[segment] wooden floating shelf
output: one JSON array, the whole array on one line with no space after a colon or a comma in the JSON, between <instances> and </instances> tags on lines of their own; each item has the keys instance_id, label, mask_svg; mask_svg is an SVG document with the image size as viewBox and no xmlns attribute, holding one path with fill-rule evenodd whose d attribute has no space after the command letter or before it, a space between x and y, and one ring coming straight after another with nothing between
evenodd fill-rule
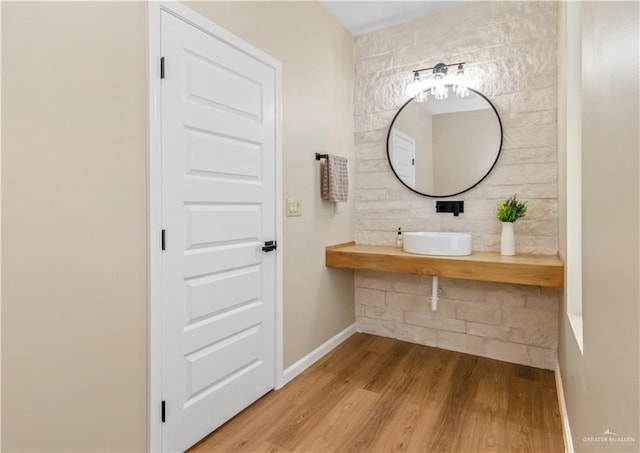
<instances>
[{"instance_id":1,"label":"wooden floating shelf","mask_svg":"<svg viewBox=\"0 0 640 453\"><path fill-rule=\"evenodd\" d=\"M559 288L564 286L564 262L556 255L527 255L503 256L495 252L475 252L471 255L455 257L418 255L405 252L401 249L389 246L357 245L353 242L326 247L326 267L358 269L463 279Z\"/></svg>"}]
</instances>

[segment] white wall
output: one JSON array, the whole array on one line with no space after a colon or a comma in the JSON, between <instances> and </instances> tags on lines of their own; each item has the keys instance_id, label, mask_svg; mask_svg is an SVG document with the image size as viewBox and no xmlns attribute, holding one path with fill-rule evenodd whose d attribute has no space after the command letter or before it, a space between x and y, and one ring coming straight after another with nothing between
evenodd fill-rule
<instances>
[{"instance_id":1,"label":"white wall","mask_svg":"<svg viewBox=\"0 0 640 453\"><path fill-rule=\"evenodd\" d=\"M147 387L146 54L146 5L142 2L2 2L2 385L2 451L144 451L146 447ZM318 151L345 155L353 164L353 38L316 3L228 3L190 5L196 10L284 62L284 194L303 198L303 218L285 218L284 258L285 264L285 361L288 366L354 322L353 275L349 271L327 270L324 265L324 245L353 240L353 217L351 203L336 217L332 205L319 201L319 170L313 154Z\"/></svg>"},{"instance_id":2,"label":"white wall","mask_svg":"<svg viewBox=\"0 0 640 453\"><path fill-rule=\"evenodd\" d=\"M558 249L557 227L558 209L556 135L556 2L473 2L409 23L356 37L356 242L368 244L394 244L397 227L404 231L419 230L467 231L473 233L473 249L479 251L499 251L500 222L495 218L496 206L515 193L528 204L528 216L515 224L517 253L556 254ZM551 369L555 368L557 336L557 291L543 288L442 279L441 284L444 290L438 313L433 315L428 312L426 297L430 291L431 279L423 277L356 272L356 306L358 327L365 331L454 350ZM466 70L477 82L477 89L488 97L496 107L503 121L504 141L500 160L493 171L478 187L455 198L465 200L465 213L458 217L435 213L435 200L416 195L401 185L387 165L385 142L387 129L398 108L406 101L405 91L415 69L432 66L439 62L451 63L466 61Z\"/></svg>"},{"instance_id":3,"label":"white wall","mask_svg":"<svg viewBox=\"0 0 640 453\"><path fill-rule=\"evenodd\" d=\"M56 3L2 2L2 222L2 333L3 391L2 451L140 451L146 447L146 290L145 11L143 3Z\"/></svg>"},{"instance_id":4,"label":"white wall","mask_svg":"<svg viewBox=\"0 0 640 453\"><path fill-rule=\"evenodd\" d=\"M2 426L2 365L1 358L2 336L2 287L1 283L2 279L2 261L0 258L0 427ZM2 146L0 145L0 257L2 256L2 215L2 200L1 202L2 184L1 170L2 166ZM2 115L0 111L0 144L2 143L2 130L1 119ZM1 36L2 24L2 8L0 8L0 34ZM0 429L0 449L2 445L2 430ZM0 105L2 105L2 95L1 97L2 89L0 85ZM2 73L2 62L0 57L0 74ZM1 50L0 52L0 56L1 58Z\"/></svg>"},{"instance_id":5,"label":"white wall","mask_svg":"<svg viewBox=\"0 0 640 453\"><path fill-rule=\"evenodd\" d=\"M566 164L567 141L572 134L581 134L582 172L582 301L584 354L580 350L567 317L567 307L571 294L563 293L560 324L559 361L568 415L575 451L637 451L640 444L640 397L638 385L640 381L640 312L638 302L640 298L640 241L639 237L640 179L639 96L640 12L638 2L583 2L581 16L576 18L581 25L582 67L571 67L572 60L567 53L567 7L563 5L559 25L561 37L559 83L559 118L561 127L568 127L559 133L560 185L566 186L569 169ZM567 77L573 69L579 71L582 80L581 111L582 130L573 130L576 124L567 114L571 112L570 81ZM567 229L567 220L563 209L560 219L560 254L566 257L568 237L574 232ZM609 442L603 432L608 429L618 434L614 438L634 438L636 442ZM562 188L561 199L563 204L567 202L567 188ZM567 266L575 265L569 259Z\"/></svg>"}]
</instances>

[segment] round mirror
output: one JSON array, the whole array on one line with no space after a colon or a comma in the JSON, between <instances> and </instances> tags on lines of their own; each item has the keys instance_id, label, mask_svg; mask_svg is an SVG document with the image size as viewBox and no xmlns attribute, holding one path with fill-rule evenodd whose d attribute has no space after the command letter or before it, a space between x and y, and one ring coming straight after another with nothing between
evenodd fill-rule
<instances>
[{"instance_id":1,"label":"round mirror","mask_svg":"<svg viewBox=\"0 0 640 453\"><path fill-rule=\"evenodd\" d=\"M394 173L403 184L415 192L431 197L446 197L460 194L469 190L478 184L488 175L495 165L500 154L502 143L502 125L496 109L486 97L477 91L469 89L469 95L463 98L451 94L448 98L441 100L430 99L425 102L416 102L413 98L404 104L395 116L389 129L387 140L387 151L388 159Z\"/></svg>"}]
</instances>

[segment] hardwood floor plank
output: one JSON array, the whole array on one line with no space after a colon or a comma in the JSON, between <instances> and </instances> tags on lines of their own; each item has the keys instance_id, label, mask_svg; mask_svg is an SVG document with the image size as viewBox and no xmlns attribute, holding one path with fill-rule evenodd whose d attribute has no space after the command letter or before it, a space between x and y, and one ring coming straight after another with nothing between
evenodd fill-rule
<instances>
[{"instance_id":1,"label":"hardwood floor plank","mask_svg":"<svg viewBox=\"0 0 640 453\"><path fill-rule=\"evenodd\" d=\"M482 358L477 361L478 373L482 376L478 385L473 404L461 414L460 422L464 424L465 435L461 436L457 445L458 451L472 451L476 453L495 453L508 451L505 440L504 429L506 424L509 398L505 389L509 389L509 383L513 370L509 365L502 362Z\"/></svg>"},{"instance_id":2,"label":"hardwood floor plank","mask_svg":"<svg viewBox=\"0 0 640 453\"><path fill-rule=\"evenodd\" d=\"M380 398L380 394L359 388L354 388L324 419L307 433L304 440L297 447L297 451L315 451L319 452L336 451L343 451L339 448L349 442L349 438L367 416L374 411L375 406Z\"/></svg>"},{"instance_id":3,"label":"hardwood floor plank","mask_svg":"<svg viewBox=\"0 0 640 453\"><path fill-rule=\"evenodd\" d=\"M335 376L311 368L299 376L282 389L278 391L271 392L243 411L216 431L214 436L210 436L191 448L190 452L219 451L253 451L270 432L275 428L273 424L265 423L265 413L270 418L280 419L288 416L294 407L304 403L309 394L317 387L325 388L335 380Z\"/></svg>"},{"instance_id":4,"label":"hardwood floor plank","mask_svg":"<svg viewBox=\"0 0 640 453\"><path fill-rule=\"evenodd\" d=\"M453 452L460 451L458 445L462 440L458 432L461 426L465 426L465 421L460 418L464 416L470 420L476 415L468 410L473 408L472 404L478 388L481 377L478 371L477 364L480 358L468 355L464 355L456 365L451 383L447 392L447 397L442 406L439 416L441 422L437 427L431 443L431 452Z\"/></svg>"},{"instance_id":5,"label":"hardwood floor plank","mask_svg":"<svg viewBox=\"0 0 640 453\"><path fill-rule=\"evenodd\" d=\"M313 365L313 369L341 376L346 379L365 379L354 368L353 364L366 364L380 361L384 356L374 351L369 350L369 346L374 342L375 337L370 335L354 335L356 338L353 345L344 343L336 348L317 363Z\"/></svg>"},{"instance_id":6,"label":"hardwood floor plank","mask_svg":"<svg viewBox=\"0 0 640 453\"><path fill-rule=\"evenodd\" d=\"M300 443L305 439L308 432L318 424L322 422L326 415L334 409L350 391L352 387L349 380L334 378L329 385L322 387L315 391L311 397L305 398L304 404L292 408L293 410L288 413L284 423L279 423L267 438L269 442L284 448L295 450Z\"/></svg>"},{"instance_id":7,"label":"hardwood floor plank","mask_svg":"<svg viewBox=\"0 0 640 453\"><path fill-rule=\"evenodd\" d=\"M375 443L372 443L372 451L381 452L391 452L395 453L408 452L424 452L429 451L430 439L438 421L437 417L438 411L424 405L406 401L400 402L400 406L388 423L382 430L380 435Z\"/></svg>"},{"instance_id":8,"label":"hardwood floor plank","mask_svg":"<svg viewBox=\"0 0 640 453\"><path fill-rule=\"evenodd\" d=\"M448 396L448 391L450 384L455 378L454 374L457 364L461 357L458 353L429 347L424 347L419 353L421 366L417 369L413 378L415 383L408 389L409 393L413 396L415 401L428 406L439 409Z\"/></svg>"},{"instance_id":9,"label":"hardwood floor plank","mask_svg":"<svg viewBox=\"0 0 640 453\"><path fill-rule=\"evenodd\" d=\"M452 451L482 453L498 453L509 452L505 441L504 428L506 421L506 415L499 413L493 413L483 409L479 410L473 410L465 414L463 418L464 422L464 435L460 436L455 448Z\"/></svg>"},{"instance_id":10,"label":"hardwood floor plank","mask_svg":"<svg viewBox=\"0 0 640 453\"><path fill-rule=\"evenodd\" d=\"M536 393L536 389L535 381L525 378L514 376L511 381L510 388L510 398L507 418L506 431L507 439L506 439L508 451L516 453L521 452L533 452L542 451L540 445L536 438L537 423L534 422L535 417L534 412L538 403L541 405L541 397Z\"/></svg>"},{"instance_id":11,"label":"hardwood floor plank","mask_svg":"<svg viewBox=\"0 0 640 453\"><path fill-rule=\"evenodd\" d=\"M364 417L347 441L340 445L335 451L346 452L369 452L373 451L373 445L379 442L380 437L384 428L402 406L402 398L390 393L382 393L381 397L371 412Z\"/></svg>"},{"instance_id":12,"label":"hardwood floor plank","mask_svg":"<svg viewBox=\"0 0 640 453\"><path fill-rule=\"evenodd\" d=\"M386 337L375 337L374 341L369 345L368 349L371 351L386 354L390 352L396 344L398 342L395 339Z\"/></svg>"},{"instance_id":13,"label":"hardwood floor plank","mask_svg":"<svg viewBox=\"0 0 640 453\"><path fill-rule=\"evenodd\" d=\"M384 453L389 452L452 452L461 453L562 452L564 447L553 372L364 334L355 334L279 391L272 391L192 448L191 452L263 452L267 453L332 452Z\"/></svg>"},{"instance_id":14,"label":"hardwood floor plank","mask_svg":"<svg viewBox=\"0 0 640 453\"><path fill-rule=\"evenodd\" d=\"M255 453L291 453L290 450L286 450L282 448L265 441L265 442L261 443L257 449L256 448Z\"/></svg>"},{"instance_id":15,"label":"hardwood floor plank","mask_svg":"<svg viewBox=\"0 0 640 453\"><path fill-rule=\"evenodd\" d=\"M543 440L544 451L555 451L559 452L564 450L564 446L562 432L562 420L561 420L557 393L555 389L541 388L542 404L540 413L542 420L539 430L539 434Z\"/></svg>"},{"instance_id":16,"label":"hardwood floor plank","mask_svg":"<svg viewBox=\"0 0 640 453\"><path fill-rule=\"evenodd\" d=\"M275 430L273 435L269 436L268 440L277 445L294 450L303 439L310 428L321 422L324 417L344 398L351 388L358 387L369 380L371 375L376 373L384 359L379 353L368 351L364 343L345 358L344 363L327 366L324 372L334 376L329 384L319 388L304 398L304 402L287 415L288 422L281 427ZM336 355L341 358L343 351L338 350Z\"/></svg>"},{"instance_id":17,"label":"hardwood floor plank","mask_svg":"<svg viewBox=\"0 0 640 453\"><path fill-rule=\"evenodd\" d=\"M369 376L369 379L364 388L371 391L377 392L381 392L384 388L388 386L392 387L401 375L406 374L407 366L407 361L412 350L415 350L415 345L403 342L397 342L395 346L387 353L383 354L383 358L378 367L373 374Z\"/></svg>"}]
</instances>

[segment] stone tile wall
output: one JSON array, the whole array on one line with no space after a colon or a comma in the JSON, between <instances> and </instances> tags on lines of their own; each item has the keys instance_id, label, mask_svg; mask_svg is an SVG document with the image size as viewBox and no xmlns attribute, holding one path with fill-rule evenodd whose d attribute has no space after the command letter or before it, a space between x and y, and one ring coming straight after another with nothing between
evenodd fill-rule
<instances>
[{"instance_id":1,"label":"stone tile wall","mask_svg":"<svg viewBox=\"0 0 640 453\"><path fill-rule=\"evenodd\" d=\"M499 251L500 225L494 215L496 206L515 193L528 203L528 216L515 224L518 253L556 254L558 220L556 134L556 2L473 2L413 22L358 36L355 41L356 63L355 118L355 176L356 242L362 244L392 245L398 226L405 230L465 231L473 233L473 248L477 251ZM359 328L363 331L539 367L554 368L557 338L557 291L534 287L483 283L458 280L440 280L444 293L437 314L429 312L430 278L403 275L356 272L356 312ZM503 147L499 161L493 171L479 186L455 198L465 200L465 213L459 217L435 213L435 199L420 196L406 189L393 175L386 158L386 136L389 125L397 110L406 100L405 91L414 69L432 66L440 62L466 61L466 72L476 80L476 88L491 100L501 117L504 131Z\"/></svg>"},{"instance_id":2,"label":"stone tile wall","mask_svg":"<svg viewBox=\"0 0 640 453\"><path fill-rule=\"evenodd\" d=\"M438 287L442 289L437 312L432 312L430 302L432 281L431 277L364 271L357 271L355 281L356 317L360 331L390 337L421 344L548 369L555 369L557 337L557 293L556 289L440 278Z\"/></svg>"}]
</instances>

